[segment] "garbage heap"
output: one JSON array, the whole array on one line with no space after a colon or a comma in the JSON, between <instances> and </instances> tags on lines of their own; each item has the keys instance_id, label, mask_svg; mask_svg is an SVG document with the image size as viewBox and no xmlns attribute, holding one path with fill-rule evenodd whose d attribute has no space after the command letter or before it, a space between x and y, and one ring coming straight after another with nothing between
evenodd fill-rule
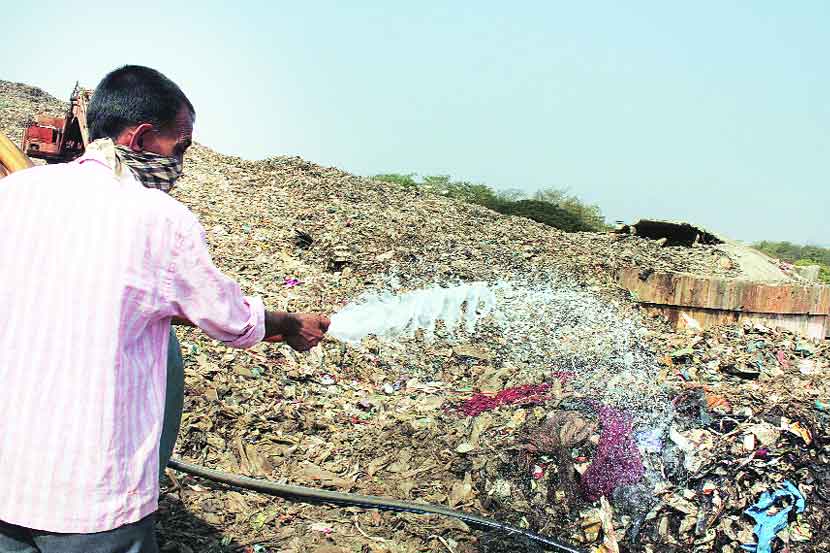
<instances>
[{"instance_id":1,"label":"garbage heap","mask_svg":"<svg viewBox=\"0 0 830 553\"><path fill-rule=\"evenodd\" d=\"M186 161L184 178L172 193L201 217L216 264L273 309L334 312L369 291L400 292L461 282L513 283L502 319L486 320L473 332L426 341L419 335L393 340L375 336L354 347L330 340L303 356L283 346L262 344L248 351L231 350L193 330L178 330L185 356L187 395L177 454L188 461L231 472L297 484L448 505L575 542L590 551L822 551L830 549L830 438L829 344L756 323L680 330L642 307L615 280L620 271L638 267L716 277L738 277L742 267L712 245L672 246L647 237L592 233L567 234L533 222L287 157L248 161L196 145ZM481 533L450 519L286 502L169 473L160 502L159 535L163 551L317 552L536 551L535 546L494 533ZM33 114L61 104L31 87L0 81L0 128L14 139Z\"/></svg>"}]
</instances>

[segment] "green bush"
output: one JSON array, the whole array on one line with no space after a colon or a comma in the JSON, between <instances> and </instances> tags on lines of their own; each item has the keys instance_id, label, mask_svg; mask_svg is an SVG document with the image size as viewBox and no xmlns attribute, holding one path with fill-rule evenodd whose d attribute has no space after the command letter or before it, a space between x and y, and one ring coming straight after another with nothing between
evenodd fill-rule
<instances>
[{"instance_id":1,"label":"green bush","mask_svg":"<svg viewBox=\"0 0 830 553\"><path fill-rule=\"evenodd\" d=\"M754 247L771 256L787 262L792 263L802 259L807 260L812 260L823 265L830 265L830 248L825 248L813 245L799 245L786 241L779 242L765 241L754 243Z\"/></svg>"},{"instance_id":2,"label":"green bush","mask_svg":"<svg viewBox=\"0 0 830 553\"><path fill-rule=\"evenodd\" d=\"M570 213L588 230L600 232L610 229L606 223L599 206L587 204L574 195L570 194L568 188L549 188L537 192L534 196L534 199L543 201L557 205L562 209Z\"/></svg>"},{"instance_id":3,"label":"green bush","mask_svg":"<svg viewBox=\"0 0 830 553\"><path fill-rule=\"evenodd\" d=\"M806 266L819 265L819 281L825 284L830 284L830 266L814 259L799 259L794 262L794 265L799 266Z\"/></svg>"},{"instance_id":4,"label":"green bush","mask_svg":"<svg viewBox=\"0 0 830 553\"><path fill-rule=\"evenodd\" d=\"M469 203L477 204L504 214L526 217L536 221L568 232L585 231L604 231L608 228L598 206L584 204L576 196L568 194L564 189L548 189L537 192L532 199L525 198L522 193L514 190L508 191L496 191L487 185L461 181L455 181L448 175L425 176L420 182L414 179L415 174L404 174L389 173L374 176L375 179L400 185L408 188L417 187L425 191L442 195Z\"/></svg>"},{"instance_id":5,"label":"green bush","mask_svg":"<svg viewBox=\"0 0 830 553\"><path fill-rule=\"evenodd\" d=\"M576 216L572 213L554 204L539 200L533 200L527 199L513 202L506 206L503 213L513 215L525 217L533 220L568 232L587 231L592 229Z\"/></svg>"},{"instance_id":6,"label":"green bush","mask_svg":"<svg viewBox=\"0 0 830 553\"><path fill-rule=\"evenodd\" d=\"M819 281L830 285L830 248L825 248L813 245L800 245L785 241L780 242L766 241L754 243L754 247L776 259L802 266L809 265L820 265Z\"/></svg>"}]
</instances>

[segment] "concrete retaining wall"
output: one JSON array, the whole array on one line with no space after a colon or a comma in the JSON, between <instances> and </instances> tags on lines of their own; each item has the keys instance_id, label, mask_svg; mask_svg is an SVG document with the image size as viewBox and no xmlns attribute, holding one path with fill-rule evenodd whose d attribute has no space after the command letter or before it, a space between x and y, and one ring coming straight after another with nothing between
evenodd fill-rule
<instances>
[{"instance_id":1,"label":"concrete retaining wall","mask_svg":"<svg viewBox=\"0 0 830 553\"><path fill-rule=\"evenodd\" d=\"M649 310L661 313L679 327L699 325L703 329L719 324L740 322L750 320L774 327L781 327L812 338L822 339L830 336L830 286L810 286L783 284L766 284L749 281L711 278L679 273L657 273L629 268L618 275L618 282L634 294L638 301L646 305Z\"/></svg>"}]
</instances>

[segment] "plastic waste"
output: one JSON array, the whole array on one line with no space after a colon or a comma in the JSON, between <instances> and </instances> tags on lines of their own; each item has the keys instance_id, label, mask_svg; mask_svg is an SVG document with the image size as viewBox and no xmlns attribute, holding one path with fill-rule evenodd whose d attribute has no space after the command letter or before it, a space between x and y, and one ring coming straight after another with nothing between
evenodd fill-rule
<instances>
[{"instance_id":1,"label":"plastic waste","mask_svg":"<svg viewBox=\"0 0 830 553\"><path fill-rule=\"evenodd\" d=\"M795 507L797 513L801 513L805 510L806 502L804 497L795 485L785 480L783 488L772 493L768 492L763 493L757 502L744 512L756 522L753 531L757 538L757 544L745 544L741 547L754 553L771 553L771 543L777 533L787 526L791 511ZM779 508L781 498L789 498L790 502L788 506L780 507ZM776 512L770 513L772 506L779 507Z\"/></svg>"}]
</instances>

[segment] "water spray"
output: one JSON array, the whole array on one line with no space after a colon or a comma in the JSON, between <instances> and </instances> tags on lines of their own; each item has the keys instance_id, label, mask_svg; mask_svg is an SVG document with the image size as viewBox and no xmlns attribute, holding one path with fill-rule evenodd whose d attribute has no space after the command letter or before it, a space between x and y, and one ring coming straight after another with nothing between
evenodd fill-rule
<instances>
[{"instance_id":1,"label":"water spray","mask_svg":"<svg viewBox=\"0 0 830 553\"><path fill-rule=\"evenodd\" d=\"M418 331L423 331L425 341L431 341L434 337L437 322L441 320L447 333L452 334L461 326L468 334L473 332L479 319L493 312L497 300L493 289L485 283L475 282L449 287L436 286L396 295L389 293L364 295L332 315L328 335L352 345L360 344L361 340L371 335L392 339L401 338L411 338Z\"/></svg>"}]
</instances>

